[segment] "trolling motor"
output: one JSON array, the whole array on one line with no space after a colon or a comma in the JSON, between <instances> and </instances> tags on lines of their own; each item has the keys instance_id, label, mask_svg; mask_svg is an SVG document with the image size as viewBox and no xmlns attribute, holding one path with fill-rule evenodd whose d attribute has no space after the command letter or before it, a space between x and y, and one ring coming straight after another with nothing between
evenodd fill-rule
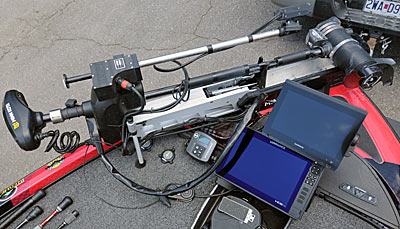
<instances>
[{"instance_id":1,"label":"trolling motor","mask_svg":"<svg viewBox=\"0 0 400 229\"><path fill-rule=\"evenodd\" d=\"M66 108L53 110L46 114L39 112L35 112L30 109L22 93L15 90L6 92L3 103L3 114L7 127L17 143L23 149L28 151L37 149L40 145L41 140L47 137L53 137L49 146L53 145L59 136L59 133L53 132L41 133L47 122L59 123L72 118L83 116L90 118L94 117L99 131L99 135L107 142L114 143L121 139L121 125L124 115L137 109L144 106L146 102L142 82L141 67L157 64L201 54L209 54L225 50L240 45L276 36L282 36L296 32L301 30L301 26L297 21L289 20L279 28L268 31L214 44L209 45L194 49L141 61L138 61L136 55L119 55L115 56L111 59L90 64L91 73L70 77L63 75L63 83L68 89L71 83L91 79L93 84L91 96L91 100L83 102L81 105L77 105L75 100L68 100L66 104ZM72 149L67 145L73 145L69 137L65 135L67 141L62 148ZM126 88L127 83L132 84L134 93ZM205 79L197 83L209 83L209 80ZM65 141L61 138L61 145ZM139 146L136 151L141 151ZM48 151L53 147L48 147Z\"/></svg>"},{"instance_id":2,"label":"trolling motor","mask_svg":"<svg viewBox=\"0 0 400 229\"><path fill-rule=\"evenodd\" d=\"M209 176L217 168L236 139L240 135L234 134L221 155L210 169L198 178L172 190L153 190L137 184L117 171L103 153L102 140L113 143L121 139L134 141L139 164L144 165L139 142L150 135L166 130L174 125L183 126L193 120L221 120L217 118L244 109L243 115L236 117L242 120L239 130L244 128L258 104L253 100L269 90L279 90L280 83L265 84L266 71L272 68L305 60L331 59L330 64L348 73L355 71L360 77L360 86L367 88L371 87L381 80L385 82L390 82L394 75L383 75L377 62L368 55L348 34L336 19L332 18L320 24L309 33L307 40L310 49L279 57L271 61L260 61L256 64L241 66L189 79L183 65L175 60L201 54L197 58L240 45L271 37L286 35L300 30L301 26L296 21L289 21L276 29L177 53L146 60L138 61L135 55L117 55L112 59L90 64L91 73L69 78L64 76L65 85L83 80L92 79L93 85L90 101L77 105L75 101L67 103L65 108L51 111L47 114L32 111L28 106L22 94L16 91L8 91L3 101L3 115L9 130L20 147L25 150L33 150L39 147L41 139L55 134L41 132L47 122L57 123L74 117L85 116L87 121L90 134L105 165L115 178L133 190L149 195L168 196L189 190ZM182 84L145 93L141 82L142 78L140 68L168 61L175 61L185 74L185 79ZM171 98L171 92L178 91L178 98ZM190 96L185 97L187 90L191 90ZM250 108L243 109L247 104L252 104ZM309 75L310 80L316 75Z\"/></svg>"}]
</instances>

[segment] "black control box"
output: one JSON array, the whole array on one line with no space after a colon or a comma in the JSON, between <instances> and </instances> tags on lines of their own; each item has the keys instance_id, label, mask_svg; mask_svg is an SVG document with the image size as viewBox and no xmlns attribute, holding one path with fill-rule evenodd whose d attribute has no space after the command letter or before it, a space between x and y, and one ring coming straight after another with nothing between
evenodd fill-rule
<instances>
[{"instance_id":1,"label":"black control box","mask_svg":"<svg viewBox=\"0 0 400 229\"><path fill-rule=\"evenodd\" d=\"M125 55L121 54L115 56L111 59L90 64L90 67L92 75L93 89L96 94L97 98L101 101L114 98L116 93L118 89L112 81L118 77L120 77L134 84L136 84L142 80L142 77L137 58L135 54ZM141 90L142 95L144 96L143 90Z\"/></svg>"}]
</instances>

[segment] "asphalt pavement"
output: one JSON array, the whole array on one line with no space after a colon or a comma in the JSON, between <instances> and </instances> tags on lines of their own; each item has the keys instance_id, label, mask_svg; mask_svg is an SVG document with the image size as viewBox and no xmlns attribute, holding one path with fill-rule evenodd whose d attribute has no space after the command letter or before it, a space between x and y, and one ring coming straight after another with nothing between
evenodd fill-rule
<instances>
[{"instance_id":1,"label":"asphalt pavement","mask_svg":"<svg viewBox=\"0 0 400 229\"><path fill-rule=\"evenodd\" d=\"M137 54L140 61L145 59L205 45L246 35L271 18L276 7L270 1L250 0L205 1L185 0L168 1L156 0L152 1L134 0L102 1L88 0L84 1L50 0L17 1L3 0L0 7L0 93L3 97L6 90L17 89L23 93L32 110L46 113L50 110L63 107L67 99L74 98L81 102L90 99L91 81L72 84L70 89L65 89L62 82L62 73L70 76L89 72L89 63L109 59L118 54ZM305 32L298 34L264 40L211 55L196 62L188 67L191 77L239 65L255 63L260 55L267 59L307 48L304 43ZM44 140L40 148L31 152L25 152L17 146L5 125L3 120L0 126L0 169L0 189L4 188L46 163L58 155L54 150L45 154L44 150L49 140ZM400 68L396 64L394 84L389 87L377 86L368 93L385 115L396 120L400 120L400 89L398 79ZM156 72L149 66L142 69L145 91L178 83L183 77L180 72L170 74ZM55 125L48 125L45 130L56 129L63 131L77 130L83 139L89 138L84 120L80 118ZM307 27L318 21L306 20ZM399 44L393 44L390 49L398 49ZM277 22L270 27L278 27Z\"/></svg>"}]
</instances>

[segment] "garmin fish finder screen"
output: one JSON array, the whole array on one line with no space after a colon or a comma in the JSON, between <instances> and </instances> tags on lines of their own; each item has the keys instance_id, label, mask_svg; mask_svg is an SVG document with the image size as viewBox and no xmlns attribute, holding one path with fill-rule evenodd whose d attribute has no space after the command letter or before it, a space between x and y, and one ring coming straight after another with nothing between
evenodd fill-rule
<instances>
[{"instance_id":1,"label":"garmin fish finder screen","mask_svg":"<svg viewBox=\"0 0 400 229\"><path fill-rule=\"evenodd\" d=\"M283 132L289 137L298 141L294 143L297 147L307 146L324 154L330 158L334 158L338 153L342 151L343 143L349 132L351 132L354 126L355 118L337 109L329 107L324 104L293 91L288 91L284 98L284 102L280 107L275 119L272 123L272 129ZM310 127L309 123L316 123ZM308 112L302 112L302 110L308 110Z\"/></svg>"},{"instance_id":2,"label":"garmin fish finder screen","mask_svg":"<svg viewBox=\"0 0 400 229\"><path fill-rule=\"evenodd\" d=\"M247 128L246 128L241 135L217 170L217 174L237 186L264 201L286 212L288 212L308 172L312 162L297 154L274 142L264 135Z\"/></svg>"},{"instance_id":3,"label":"garmin fish finder screen","mask_svg":"<svg viewBox=\"0 0 400 229\"><path fill-rule=\"evenodd\" d=\"M304 156L312 160L331 167L332 169L336 169L342 160L345 153L367 114L367 112L354 106L295 82L287 80L283 86L275 105L264 127L263 132L273 139L278 141Z\"/></svg>"}]
</instances>

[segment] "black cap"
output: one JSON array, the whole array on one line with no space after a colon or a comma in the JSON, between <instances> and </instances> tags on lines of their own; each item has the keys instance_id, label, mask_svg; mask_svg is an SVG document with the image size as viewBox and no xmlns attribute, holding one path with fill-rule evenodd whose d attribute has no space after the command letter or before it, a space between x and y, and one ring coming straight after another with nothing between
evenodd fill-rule
<instances>
[{"instance_id":1,"label":"black cap","mask_svg":"<svg viewBox=\"0 0 400 229\"><path fill-rule=\"evenodd\" d=\"M41 189L34 194L33 195L30 200L34 202L36 202L45 196L46 194L44 190Z\"/></svg>"},{"instance_id":2,"label":"black cap","mask_svg":"<svg viewBox=\"0 0 400 229\"><path fill-rule=\"evenodd\" d=\"M76 216L75 217L79 216L79 212L77 210L73 210L75 211L72 211L72 215Z\"/></svg>"},{"instance_id":3,"label":"black cap","mask_svg":"<svg viewBox=\"0 0 400 229\"><path fill-rule=\"evenodd\" d=\"M25 219L28 221L30 221L34 219L39 216L39 215L43 213L42 207L41 209L39 206L35 206L34 208L28 215Z\"/></svg>"},{"instance_id":4,"label":"black cap","mask_svg":"<svg viewBox=\"0 0 400 229\"><path fill-rule=\"evenodd\" d=\"M73 200L68 196L66 196L63 200L57 207L58 209L59 207L61 211L65 210L67 207L73 203Z\"/></svg>"}]
</instances>

